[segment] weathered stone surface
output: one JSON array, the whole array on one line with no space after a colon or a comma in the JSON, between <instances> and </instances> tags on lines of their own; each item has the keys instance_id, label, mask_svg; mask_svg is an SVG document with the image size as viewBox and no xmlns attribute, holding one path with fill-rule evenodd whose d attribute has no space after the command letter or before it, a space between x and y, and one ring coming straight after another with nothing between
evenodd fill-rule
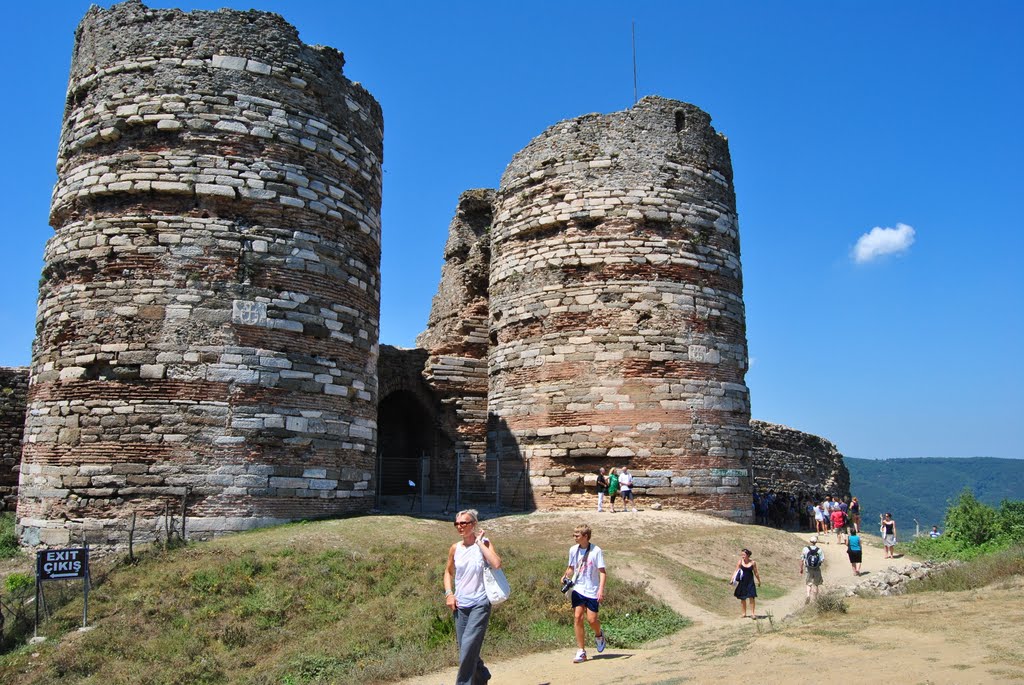
<instances>
[{"instance_id":1,"label":"weathered stone surface","mask_svg":"<svg viewBox=\"0 0 1024 685\"><path fill-rule=\"evenodd\" d=\"M26 407L29 382L29 369L22 367L0 367L0 511L15 511L17 498Z\"/></svg>"},{"instance_id":2,"label":"weathered stone surface","mask_svg":"<svg viewBox=\"0 0 1024 685\"><path fill-rule=\"evenodd\" d=\"M21 538L28 544L69 540L73 525L89 532L93 544L123 542L130 512L140 513L142 531L159 529L164 509L188 495L189 529L205 534L370 508L377 493L407 494L414 480L424 493L450 494L459 460L463 490L481 492L499 469L517 472L528 508L579 503L598 466L631 467L637 495L652 504L694 509L741 521L750 518L751 462L746 340L737 217L728 144L695 106L651 96L625 112L582 117L550 127L513 158L498 189L463 192L449 229L441 281L419 349L378 348L382 116L372 96L342 75L344 57L334 49L306 46L282 18L261 12L151 10L135 0L109 9L91 8L78 31L50 220L56 231L46 250L28 404L19 493ZM841 454L798 445L755 452L754 475L769 482L842 483ZM3 454L14 453L14 421Z\"/></svg>"},{"instance_id":3,"label":"weathered stone surface","mask_svg":"<svg viewBox=\"0 0 1024 685\"><path fill-rule=\"evenodd\" d=\"M958 566L963 562L957 561L947 561L943 562L913 562L906 564L893 565L874 573L859 581L845 592L846 596L852 596L856 594L874 594L882 596L887 596L903 594L911 581L922 579L934 573ZM845 555L842 560L845 564Z\"/></svg>"},{"instance_id":4,"label":"weathered stone surface","mask_svg":"<svg viewBox=\"0 0 1024 685\"><path fill-rule=\"evenodd\" d=\"M626 112L586 116L555 124L518 153L505 171L496 198L490 244L489 299L490 331L488 407L494 434L506 456L528 460L532 473L593 471L600 465L671 471L663 481L642 480L637 495L671 497L676 504L705 511L740 512L738 519L749 520L749 396L744 382L747 360L737 218L728 143L710 124L710 116L692 105L649 96ZM723 472L707 475L696 493L669 487L671 479L714 467ZM534 496L550 502L560 500L548 494L534 486ZM587 427L560 437L552 428ZM550 453L554 441L568 458Z\"/></svg>"},{"instance_id":5,"label":"weathered stone surface","mask_svg":"<svg viewBox=\"0 0 1024 685\"><path fill-rule=\"evenodd\" d=\"M779 425L756 420L751 420L751 459L755 486L762 492L773 490L778 492L844 496L850 494L850 477L842 455L833 443L823 438Z\"/></svg>"},{"instance_id":6,"label":"weathered stone surface","mask_svg":"<svg viewBox=\"0 0 1024 685\"><path fill-rule=\"evenodd\" d=\"M360 474L372 470L376 443L376 362L378 350L382 114L371 94L343 75L344 57L332 48L307 46L280 16L261 12L152 10L135 0L106 9L91 7L78 29L50 218L55 233L47 246L40 296L18 510L23 541L64 540L70 526L88 529L93 544L122 542L131 512L139 514L137 540L156 534L166 504L176 510L186 494L190 530L208 532L249 528L246 522L278 521L369 509L373 499L350 496L368 480L305 475L351 468Z\"/></svg>"}]
</instances>

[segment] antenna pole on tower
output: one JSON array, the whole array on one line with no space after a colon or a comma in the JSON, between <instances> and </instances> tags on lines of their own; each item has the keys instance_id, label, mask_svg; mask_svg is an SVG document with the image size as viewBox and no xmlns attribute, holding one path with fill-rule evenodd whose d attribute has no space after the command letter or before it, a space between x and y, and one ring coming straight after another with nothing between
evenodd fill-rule
<instances>
[{"instance_id":1,"label":"antenna pole on tower","mask_svg":"<svg viewBox=\"0 0 1024 685\"><path fill-rule=\"evenodd\" d=\"M635 26L635 21L632 21L632 48L633 70L633 85L634 105L637 101L637 70L636 49Z\"/></svg>"}]
</instances>

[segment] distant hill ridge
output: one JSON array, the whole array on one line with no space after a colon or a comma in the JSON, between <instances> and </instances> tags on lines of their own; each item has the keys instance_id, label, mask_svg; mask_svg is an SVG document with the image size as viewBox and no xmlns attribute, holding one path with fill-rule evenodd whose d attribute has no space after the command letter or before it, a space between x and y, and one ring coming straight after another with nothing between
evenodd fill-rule
<instances>
[{"instance_id":1,"label":"distant hill ridge","mask_svg":"<svg viewBox=\"0 0 1024 685\"><path fill-rule=\"evenodd\" d=\"M1003 499L1024 499L1024 460L983 457L957 458L912 458L873 460L846 457L844 461L850 473L851 491L863 504L863 520L867 523L875 521L880 513L892 512L902 538L908 538L915 532L914 519L919 521L923 532L937 524L942 530L944 514L950 500L954 499L965 487L969 487L980 501L996 507ZM866 532L874 532L874 526L865 525Z\"/></svg>"}]
</instances>

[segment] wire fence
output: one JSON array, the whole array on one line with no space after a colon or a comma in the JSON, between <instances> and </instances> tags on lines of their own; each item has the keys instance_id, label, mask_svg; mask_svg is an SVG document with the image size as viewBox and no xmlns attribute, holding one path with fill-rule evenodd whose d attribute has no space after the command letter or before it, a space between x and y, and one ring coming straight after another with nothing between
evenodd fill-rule
<instances>
[{"instance_id":1,"label":"wire fence","mask_svg":"<svg viewBox=\"0 0 1024 685\"><path fill-rule=\"evenodd\" d=\"M428 513L449 513L473 507L484 512L527 511L531 505L528 462L521 459L501 459L496 456L480 457L461 455L448 460L434 459L425 453L418 457L406 458L378 458L378 479L377 508L386 511Z\"/></svg>"}]
</instances>

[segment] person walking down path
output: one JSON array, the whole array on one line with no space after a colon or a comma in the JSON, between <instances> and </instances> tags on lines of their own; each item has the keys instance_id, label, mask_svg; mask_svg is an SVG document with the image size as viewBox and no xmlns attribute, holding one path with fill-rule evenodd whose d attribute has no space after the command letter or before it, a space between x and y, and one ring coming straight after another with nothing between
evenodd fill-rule
<instances>
[{"instance_id":1,"label":"person walking down path","mask_svg":"<svg viewBox=\"0 0 1024 685\"><path fill-rule=\"evenodd\" d=\"M882 537L885 550L885 559L894 559L894 547L897 542L896 533L896 523L892 518L891 513L886 512L884 516L880 516L880 533Z\"/></svg>"},{"instance_id":2,"label":"person walking down path","mask_svg":"<svg viewBox=\"0 0 1024 685\"><path fill-rule=\"evenodd\" d=\"M622 507L625 512L627 508L636 513L635 503L632 489L633 477L629 472L628 468L622 468L619 480L619 484L622 500Z\"/></svg>"},{"instance_id":3,"label":"person walking down path","mask_svg":"<svg viewBox=\"0 0 1024 685\"><path fill-rule=\"evenodd\" d=\"M491 676L480 655L492 608L484 586L483 573L485 565L494 569L501 568L501 558L478 524L478 513L475 509L462 510L456 515L454 524L461 540L451 545L444 574L445 605L453 612L456 624L456 637L459 650L459 667L455 685L485 685Z\"/></svg>"},{"instance_id":4,"label":"person walking down path","mask_svg":"<svg viewBox=\"0 0 1024 685\"><path fill-rule=\"evenodd\" d=\"M853 571L858 577L861 575L862 553L861 539L858 532L855 530L847 536L847 552Z\"/></svg>"},{"instance_id":5,"label":"person walking down path","mask_svg":"<svg viewBox=\"0 0 1024 685\"><path fill-rule=\"evenodd\" d=\"M619 476L615 468L612 468L608 478L608 492L610 500L610 509L611 513L615 513L615 501L619 491L620 483Z\"/></svg>"},{"instance_id":6,"label":"person walking down path","mask_svg":"<svg viewBox=\"0 0 1024 685\"><path fill-rule=\"evenodd\" d=\"M608 480L605 468L601 467L598 472L596 483L597 499L597 511L602 513L603 509L604 498L607 492L608 486Z\"/></svg>"},{"instance_id":7,"label":"person walking down path","mask_svg":"<svg viewBox=\"0 0 1024 685\"><path fill-rule=\"evenodd\" d=\"M585 632L584 619L589 624L594 632L597 652L603 652L606 646L606 641L598 616L600 602L604 599L606 572L602 549L591 542L592 530L588 525L582 524L575 527L573 536L576 542L570 549L568 566L562 577L562 583L572 580L571 602L574 618L574 630L578 648L573 663L581 663L586 661L588 657L585 647Z\"/></svg>"},{"instance_id":8,"label":"person walking down path","mask_svg":"<svg viewBox=\"0 0 1024 685\"><path fill-rule=\"evenodd\" d=\"M734 596L740 600L743 613L741 618L747 618L747 602L750 601L750 618L756 619L756 601L757 593L755 582L759 586L761 582L758 571L757 563L751 559L752 552L748 549L743 548L732 579L736 585Z\"/></svg>"},{"instance_id":9,"label":"person walking down path","mask_svg":"<svg viewBox=\"0 0 1024 685\"><path fill-rule=\"evenodd\" d=\"M809 603L812 598L817 599L820 587L823 582L821 570L821 566L824 562L824 555L821 549L817 546L818 540L817 536L812 536L809 541L809 545L803 548L801 556L800 574L805 576L806 591L805 604Z\"/></svg>"}]
</instances>

